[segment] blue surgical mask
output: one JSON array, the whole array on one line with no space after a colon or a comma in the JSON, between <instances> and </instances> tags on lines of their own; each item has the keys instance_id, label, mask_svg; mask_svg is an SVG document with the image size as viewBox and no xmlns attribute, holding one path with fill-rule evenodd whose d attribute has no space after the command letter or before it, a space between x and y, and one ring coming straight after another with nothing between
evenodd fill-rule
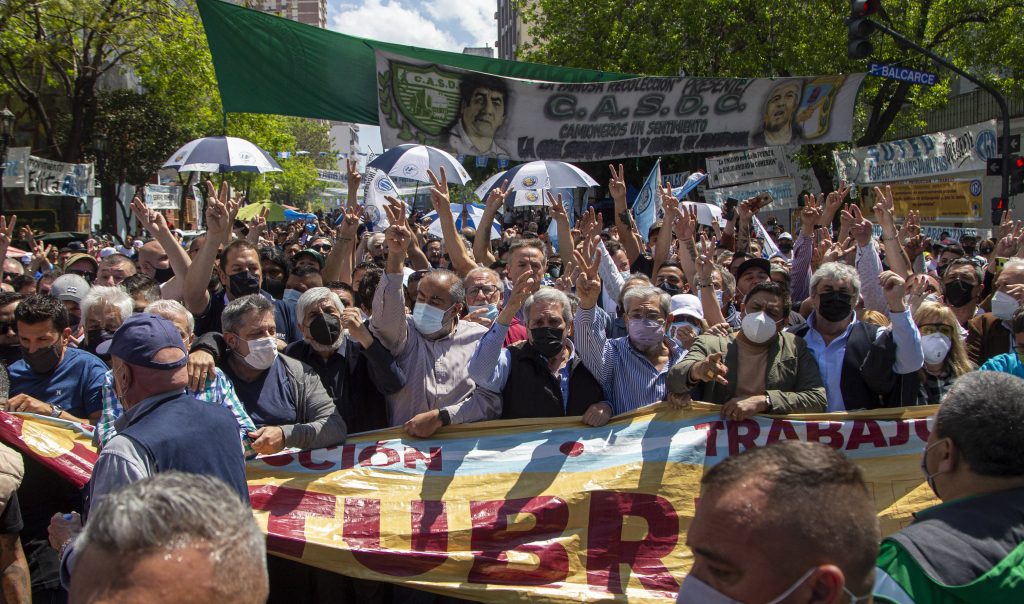
<instances>
[{"instance_id":1,"label":"blue surgical mask","mask_svg":"<svg viewBox=\"0 0 1024 604\"><path fill-rule=\"evenodd\" d=\"M425 303L417 302L414 307L413 318L416 329L424 336L429 336L437 334L445 329L445 318L447 311L443 311Z\"/></svg>"},{"instance_id":2,"label":"blue surgical mask","mask_svg":"<svg viewBox=\"0 0 1024 604\"><path fill-rule=\"evenodd\" d=\"M488 311L479 316L481 316L490 320L494 320L498 313L497 303L490 303L492 304L478 305L468 305L468 313L473 313L482 309L486 309Z\"/></svg>"},{"instance_id":3,"label":"blue surgical mask","mask_svg":"<svg viewBox=\"0 0 1024 604\"><path fill-rule=\"evenodd\" d=\"M301 297L302 293L297 290L293 289L284 289L283 300L287 302L292 302L297 303L298 299Z\"/></svg>"},{"instance_id":4,"label":"blue surgical mask","mask_svg":"<svg viewBox=\"0 0 1024 604\"><path fill-rule=\"evenodd\" d=\"M715 289L714 292L719 308L723 308L724 294L723 290Z\"/></svg>"},{"instance_id":5,"label":"blue surgical mask","mask_svg":"<svg viewBox=\"0 0 1024 604\"><path fill-rule=\"evenodd\" d=\"M632 274L630 271L620 271L619 273L622 279L624 280L628 280Z\"/></svg>"}]
</instances>

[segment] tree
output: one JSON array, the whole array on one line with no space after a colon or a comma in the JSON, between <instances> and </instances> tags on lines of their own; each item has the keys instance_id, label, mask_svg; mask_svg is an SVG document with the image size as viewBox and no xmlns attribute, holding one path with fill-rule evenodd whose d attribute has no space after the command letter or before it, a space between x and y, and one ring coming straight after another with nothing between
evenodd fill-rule
<instances>
[{"instance_id":1,"label":"tree","mask_svg":"<svg viewBox=\"0 0 1024 604\"><path fill-rule=\"evenodd\" d=\"M772 77L865 71L866 63L846 58L847 32L843 19L849 14L848 3L840 0L806 0L800 3L739 0L596 0L583 3L570 0L528 0L522 4L530 35L537 41L523 53L523 60L647 75L719 77ZM1010 40L1019 39L1019 24L1024 21L1024 3L1018 0L891 0L884 3L888 13L877 17L922 45L952 59L955 64L985 75L1002 90L1019 94L1024 88L1024 51ZM895 124L921 125L923 111L943 106L950 90L950 78L947 73L941 83L931 88L869 77L860 93L857 115L858 146L881 141ZM872 60L920 68L930 67L921 57L903 49L881 34L873 35L876 50ZM821 181L832 145L805 146L802 156L815 167Z\"/></svg>"}]
</instances>

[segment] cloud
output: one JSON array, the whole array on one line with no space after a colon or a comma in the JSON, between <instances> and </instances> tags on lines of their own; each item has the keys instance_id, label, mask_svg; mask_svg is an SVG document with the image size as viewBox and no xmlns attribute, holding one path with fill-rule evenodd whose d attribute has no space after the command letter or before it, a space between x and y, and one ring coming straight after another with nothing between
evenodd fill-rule
<instances>
[{"instance_id":1,"label":"cloud","mask_svg":"<svg viewBox=\"0 0 1024 604\"><path fill-rule=\"evenodd\" d=\"M434 0L420 4L407 0L335 0L330 3L328 27L333 30L361 37L411 45L459 52L466 46L493 46L497 35L494 18L495 0Z\"/></svg>"},{"instance_id":2,"label":"cloud","mask_svg":"<svg viewBox=\"0 0 1024 604\"><path fill-rule=\"evenodd\" d=\"M335 31L365 38L442 50L461 51L463 46L448 32L443 31L429 18L415 9L407 7L396 1L378 0L367 0L357 5L341 5L329 20L329 28Z\"/></svg>"}]
</instances>

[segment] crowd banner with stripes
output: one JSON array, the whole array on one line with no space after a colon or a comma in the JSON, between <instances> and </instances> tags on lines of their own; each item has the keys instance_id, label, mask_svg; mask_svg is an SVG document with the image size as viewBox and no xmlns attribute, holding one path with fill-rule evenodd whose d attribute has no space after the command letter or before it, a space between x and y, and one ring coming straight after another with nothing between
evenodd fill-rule
<instances>
[{"instance_id":1,"label":"crowd banner with stripes","mask_svg":"<svg viewBox=\"0 0 1024 604\"><path fill-rule=\"evenodd\" d=\"M692 561L684 540L696 506L702 473L725 457L785 439L818 441L840 450L860 466L875 500L883 535L909 524L913 512L936 503L919 467L935 406L836 414L760 416L740 422L719 420L717 406L696 403L691 410L677 411L660 404L630 412L599 428L586 427L575 418L499 421L447 427L430 439L413 439L397 428L358 435L338 446L312 451L284 453L249 461L247 469L252 506L274 554L356 577L377 579L484 602L516 600L562 602L671 602ZM0 413L0 437L80 485L96 457L86 429L40 417Z\"/></svg>"}]
</instances>

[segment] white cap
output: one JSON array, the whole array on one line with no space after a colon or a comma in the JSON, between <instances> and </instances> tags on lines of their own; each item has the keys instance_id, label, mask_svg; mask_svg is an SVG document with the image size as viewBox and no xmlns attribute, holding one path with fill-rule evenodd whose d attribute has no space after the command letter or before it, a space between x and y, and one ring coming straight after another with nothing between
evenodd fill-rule
<instances>
[{"instance_id":1,"label":"white cap","mask_svg":"<svg viewBox=\"0 0 1024 604\"><path fill-rule=\"evenodd\" d=\"M783 240L784 239L792 241L793 239L793 235L788 232L784 232L780 235L779 236L779 240Z\"/></svg>"},{"instance_id":2,"label":"white cap","mask_svg":"<svg viewBox=\"0 0 1024 604\"><path fill-rule=\"evenodd\" d=\"M671 297L671 313L672 317L688 316L703 320L704 314L701 302L699 298L692 294L679 294Z\"/></svg>"},{"instance_id":3,"label":"white cap","mask_svg":"<svg viewBox=\"0 0 1024 604\"><path fill-rule=\"evenodd\" d=\"M99 254L101 258L105 258L111 255L118 253L117 249L111 247L107 247L100 250Z\"/></svg>"}]
</instances>

